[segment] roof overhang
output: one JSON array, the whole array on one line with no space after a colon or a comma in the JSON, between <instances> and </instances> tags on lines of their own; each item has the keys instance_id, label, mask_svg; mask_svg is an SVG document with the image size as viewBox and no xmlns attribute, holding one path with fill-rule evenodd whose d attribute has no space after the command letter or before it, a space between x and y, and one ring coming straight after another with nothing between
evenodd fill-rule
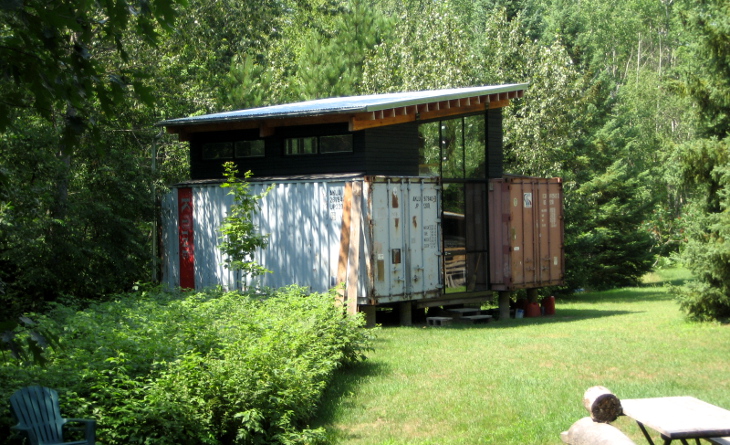
<instances>
[{"instance_id":1,"label":"roof overhang","mask_svg":"<svg viewBox=\"0 0 730 445\"><path fill-rule=\"evenodd\" d=\"M156 125L166 127L168 132L179 134L181 140L189 140L192 133L258 129L260 138L272 135L277 127L338 123L347 123L351 132L370 128L463 115L507 106L512 99L522 98L528 83L503 85L370 95L332 98L197 116L163 121Z\"/></svg>"}]
</instances>

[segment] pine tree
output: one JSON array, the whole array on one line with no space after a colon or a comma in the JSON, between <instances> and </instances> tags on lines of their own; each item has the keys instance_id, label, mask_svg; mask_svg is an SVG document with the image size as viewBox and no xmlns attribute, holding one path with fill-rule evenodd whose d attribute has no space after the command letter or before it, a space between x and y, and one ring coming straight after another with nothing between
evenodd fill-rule
<instances>
[{"instance_id":1,"label":"pine tree","mask_svg":"<svg viewBox=\"0 0 730 445\"><path fill-rule=\"evenodd\" d=\"M686 32L683 58L685 70L684 83L687 91L694 100L700 117L697 121L697 132L702 138L683 145L674 156L679 165L682 183L693 191L693 198L687 214L687 240L683 249L684 258L698 280L677 291L681 306L691 317L699 319L721 319L730 317L730 4L723 0L704 0L697 2L685 2L682 16Z\"/></svg>"}]
</instances>

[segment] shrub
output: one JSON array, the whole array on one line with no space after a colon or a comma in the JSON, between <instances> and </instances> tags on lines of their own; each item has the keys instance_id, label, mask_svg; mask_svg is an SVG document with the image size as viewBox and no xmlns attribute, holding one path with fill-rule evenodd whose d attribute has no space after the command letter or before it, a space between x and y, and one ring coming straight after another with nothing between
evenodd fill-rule
<instances>
[{"instance_id":1,"label":"shrub","mask_svg":"<svg viewBox=\"0 0 730 445\"><path fill-rule=\"evenodd\" d=\"M362 318L346 315L333 294L306 294L302 288L290 287L263 296L217 291L189 294L161 292L128 294L79 312L60 306L43 320L44 326L56 326L63 348L45 352L49 362L45 367L21 365L5 361L0 366L0 391L4 405L16 389L33 383L58 389L62 400L62 411L66 417L92 417L97 418L99 442L107 444L147 443L164 444L204 444L313 443L323 437L324 431L310 429L307 425L333 372L343 365L364 359L370 333L362 328ZM4 416L0 421L4 430L13 420ZM0 444L12 443L0 438Z\"/></svg>"}]
</instances>

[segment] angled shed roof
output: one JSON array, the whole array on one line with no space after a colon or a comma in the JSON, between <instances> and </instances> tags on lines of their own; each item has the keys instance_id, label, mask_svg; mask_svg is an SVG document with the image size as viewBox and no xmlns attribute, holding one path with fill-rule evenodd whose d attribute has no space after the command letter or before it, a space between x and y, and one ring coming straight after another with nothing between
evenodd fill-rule
<instances>
[{"instance_id":1,"label":"angled shed roof","mask_svg":"<svg viewBox=\"0 0 730 445\"><path fill-rule=\"evenodd\" d=\"M506 107L511 99L522 97L527 84L508 84L502 85L409 92L331 98L219 113L167 120L157 124L166 127L168 132L180 134L181 139L186 140L189 133L259 128L262 137L270 135L275 127L284 126L342 122L348 123L351 131L418 120L425 120L474 112L490 108Z\"/></svg>"}]
</instances>

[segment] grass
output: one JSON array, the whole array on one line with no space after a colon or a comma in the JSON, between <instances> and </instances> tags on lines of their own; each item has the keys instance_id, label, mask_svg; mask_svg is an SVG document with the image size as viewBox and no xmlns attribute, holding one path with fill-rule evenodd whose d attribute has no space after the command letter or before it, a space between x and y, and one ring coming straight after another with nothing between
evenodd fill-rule
<instances>
[{"instance_id":1,"label":"grass","mask_svg":"<svg viewBox=\"0 0 730 445\"><path fill-rule=\"evenodd\" d=\"M667 270L647 276L644 286L601 292L587 292L556 301L556 316L533 319L510 320L476 326L383 328L378 332L374 350L366 362L339 374L329 389L316 426L325 426L333 444L562 444L559 434L588 413L582 406L582 395L587 388L597 385L607 386L620 398L630 398L690 395L730 409L730 325L687 323L669 293L665 284L678 284L689 277L684 270ZM638 428L626 417L613 423L638 443L646 443Z\"/></svg>"}]
</instances>

